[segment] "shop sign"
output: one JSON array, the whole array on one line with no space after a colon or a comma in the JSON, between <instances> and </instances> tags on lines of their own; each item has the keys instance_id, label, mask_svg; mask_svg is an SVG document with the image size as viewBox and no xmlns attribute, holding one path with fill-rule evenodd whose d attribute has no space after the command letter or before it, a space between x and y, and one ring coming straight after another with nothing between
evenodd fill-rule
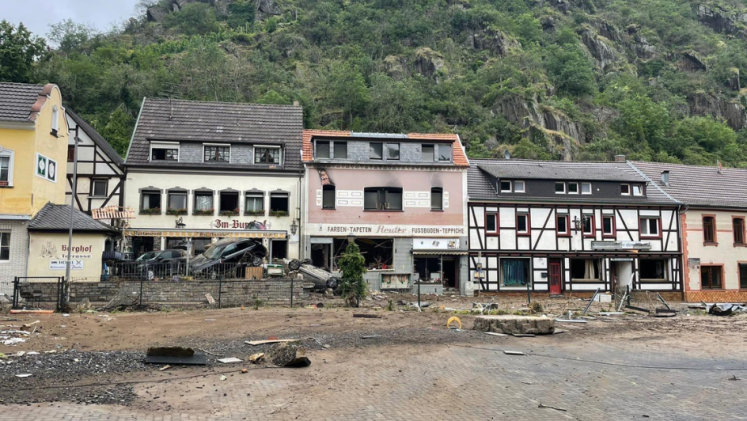
<instances>
[{"instance_id":1,"label":"shop sign","mask_svg":"<svg viewBox=\"0 0 747 421\"><path fill-rule=\"evenodd\" d=\"M49 267L50 270L66 270L67 264L67 260L50 260ZM71 259L71 270L80 270L84 269L84 260Z\"/></svg>"},{"instance_id":2,"label":"shop sign","mask_svg":"<svg viewBox=\"0 0 747 421\"><path fill-rule=\"evenodd\" d=\"M254 230L242 231L232 231L210 230L198 231L178 230L158 230L136 229L129 229L124 231L124 236L131 237L158 237L181 238L256 238L282 239L286 239L288 234L284 231Z\"/></svg>"},{"instance_id":3,"label":"shop sign","mask_svg":"<svg viewBox=\"0 0 747 421\"><path fill-rule=\"evenodd\" d=\"M620 241L592 241L591 244L593 250L651 250L651 244L646 242Z\"/></svg>"},{"instance_id":4,"label":"shop sign","mask_svg":"<svg viewBox=\"0 0 747 421\"><path fill-rule=\"evenodd\" d=\"M384 236L407 237L430 236L453 236L466 235L464 226L435 226L413 225L390 225L368 224L312 224L313 235L344 236L350 235L361 236Z\"/></svg>"},{"instance_id":5,"label":"shop sign","mask_svg":"<svg viewBox=\"0 0 747 421\"><path fill-rule=\"evenodd\" d=\"M413 250L458 250L460 247L460 240L453 238L423 238L414 240L413 245Z\"/></svg>"}]
</instances>

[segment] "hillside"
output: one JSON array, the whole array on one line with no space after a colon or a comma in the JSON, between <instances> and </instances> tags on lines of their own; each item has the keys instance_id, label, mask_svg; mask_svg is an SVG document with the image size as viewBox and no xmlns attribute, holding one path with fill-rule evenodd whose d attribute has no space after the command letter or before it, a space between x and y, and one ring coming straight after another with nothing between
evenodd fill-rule
<instances>
[{"instance_id":1,"label":"hillside","mask_svg":"<svg viewBox=\"0 0 747 421\"><path fill-rule=\"evenodd\" d=\"M305 127L397 132L428 131L455 131L461 135L472 157L502 156L507 148L516 156L549 159L606 160L621 152L634 159L713 165L717 159L730 166L747 166L747 91L741 87L740 77L747 69L747 6L743 0L684 1L664 0L153 0L138 19L132 19L120 30L98 35L69 22L58 34L59 48L35 67L34 78L59 83L73 109L87 118L121 151L125 150L143 96L171 95L186 99L272 103L300 102L305 108Z\"/></svg>"}]
</instances>

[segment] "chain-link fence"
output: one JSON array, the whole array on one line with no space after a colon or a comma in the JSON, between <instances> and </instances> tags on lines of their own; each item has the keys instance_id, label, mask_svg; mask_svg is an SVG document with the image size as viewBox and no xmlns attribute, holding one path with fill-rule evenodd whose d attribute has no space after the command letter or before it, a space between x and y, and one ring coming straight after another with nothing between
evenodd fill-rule
<instances>
[{"instance_id":1,"label":"chain-link fence","mask_svg":"<svg viewBox=\"0 0 747 421\"><path fill-rule=\"evenodd\" d=\"M13 286L12 303L14 308L60 308L62 302L67 303L66 310L78 307L91 307L107 310L130 308L183 308L206 307L224 308L226 307L272 305L292 306L299 301L309 297L309 292L314 288L314 283L297 280L291 277L265 277L261 276L250 279L244 279L233 276L225 277L221 274L216 274L214 279L202 279L177 275L165 276L149 276L132 277L105 275L100 278L72 278L69 283L63 282L63 278L17 278ZM224 273L234 276L237 272L237 267L223 267ZM66 300L61 301L66 287L67 290Z\"/></svg>"}]
</instances>

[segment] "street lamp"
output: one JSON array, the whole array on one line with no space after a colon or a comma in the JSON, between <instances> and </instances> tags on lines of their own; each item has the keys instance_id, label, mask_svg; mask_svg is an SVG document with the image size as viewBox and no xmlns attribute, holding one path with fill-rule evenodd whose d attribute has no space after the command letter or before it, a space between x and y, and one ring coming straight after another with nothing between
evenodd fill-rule
<instances>
[{"instance_id":1,"label":"street lamp","mask_svg":"<svg viewBox=\"0 0 747 421\"><path fill-rule=\"evenodd\" d=\"M183 218L181 217L175 220L175 228L180 229L182 229L186 227L186 225L187 224L183 223Z\"/></svg>"},{"instance_id":2,"label":"street lamp","mask_svg":"<svg viewBox=\"0 0 747 421\"><path fill-rule=\"evenodd\" d=\"M291 234L294 235L297 233L299 227L296 221L296 219L294 219L290 227Z\"/></svg>"},{"instance_id":3,"label":"street lamp","mask_svg":"<svg viewBox=\"0 0 747 421\"><path fill-rule=\"evenodd\" d=\"M588 216L584 216L580 219L576 216L575 215L573 221L574 229L577 231L582 229L586 223L590 221L590 217Z\"/></svg>"}]
</instances>

